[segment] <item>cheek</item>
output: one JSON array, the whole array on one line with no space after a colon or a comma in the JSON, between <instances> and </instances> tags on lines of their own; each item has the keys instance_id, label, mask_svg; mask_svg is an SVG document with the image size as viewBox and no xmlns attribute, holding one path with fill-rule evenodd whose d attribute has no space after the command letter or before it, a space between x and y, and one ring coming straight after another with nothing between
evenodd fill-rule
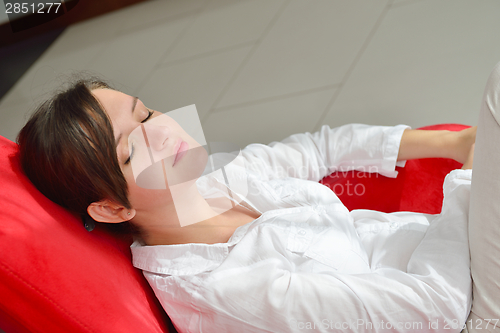
<instances>
[{"instance_id":1,"label":"cheek","mask_svg":"<svg viewBox=\"0 0 500 333\"><path fill-rule=\"evenodd\" d=\"M161 189L149 189L138 186L132 176L126 175L125 177L127 181L128 187L128 197L133 209L140 210L149 210L170 203L172 200L171 194L169 190Z\"/></svg>"}]
</instances>

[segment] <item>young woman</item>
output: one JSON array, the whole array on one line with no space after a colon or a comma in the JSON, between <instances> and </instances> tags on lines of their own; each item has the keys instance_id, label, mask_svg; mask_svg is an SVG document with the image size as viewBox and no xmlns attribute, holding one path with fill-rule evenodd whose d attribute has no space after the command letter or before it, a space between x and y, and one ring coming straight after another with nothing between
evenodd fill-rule
<instances>
[{"instance_id":1,"label":"young woman","mask_svg":"<svg viewBox=\"0 0 500 333\"><path fill-rule=\"evenodd\" d=\"M139 238L132 246L134 265L142 270L177 329L182 332L294 332L303 330L357 332L442 332L445 328L460 331L472 304L467 222L472 161L476 131L475 127L460 132L411 130L406 126L385 127L355 124L334 128L323 126L319 132L294 135L278 143L247 146L240 154L244 169L229 163L224 171L229 175L244 176L249 190L244 196L230 190L220 174L200 176L207 159L197 142L172 118L147 108L141 100L112 89L100 80L78 82L40 106L18 136L23 170L39 190L53 201L79 214L87 214L95 221L107 223L130 222L139 233ZM317 182L335 170L372 170L394 178L396 165L404 165L404 160L427 157L452 158L464 164L462 170L454 170L445 178L443 210L439 215L402 212L389 214L366 210L348 211L331 190ZM164 156L161 169L165 176L165 188L153 189L138 185L138 175L134 168L144 157Z\"/></svg>"}]
</instances>

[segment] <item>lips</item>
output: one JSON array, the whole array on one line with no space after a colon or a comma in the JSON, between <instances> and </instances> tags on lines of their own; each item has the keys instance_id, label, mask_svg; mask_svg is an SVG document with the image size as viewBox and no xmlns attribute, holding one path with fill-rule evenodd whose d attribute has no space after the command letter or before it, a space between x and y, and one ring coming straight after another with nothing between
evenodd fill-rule
<instances>
[{"instance_id":1,"label":"lips","mask_svg":"<svg viewBox=\"0 0 500 333\"><path fill-rule=\"evenodd\" d=\"M172 166L175 166L178 162L178 161L182 159L182 158L187 152L189 147L188 143L180 139L179 139L174 148L175 156L175 158Z\"/></svg>"}]
</instances>

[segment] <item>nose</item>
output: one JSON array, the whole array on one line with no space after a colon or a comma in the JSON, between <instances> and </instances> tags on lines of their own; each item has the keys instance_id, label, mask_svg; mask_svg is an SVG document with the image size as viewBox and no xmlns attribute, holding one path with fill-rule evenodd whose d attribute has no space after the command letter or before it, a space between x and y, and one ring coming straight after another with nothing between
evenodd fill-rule
<instances>
[{"instance_id":1,"label":"nose","mask_svg":"<svg viewBox=\"0 0 500 333\"><path fill-rule=\"evenodd\" d=\"M171 134L171 130L168 126L157 124L150 124L146 123L141 125L146 142L146 144L150 147L154 154L156 152L161 152L165 150L165 149L170 143L169 139Z\"/></svg>"}]
</instances>

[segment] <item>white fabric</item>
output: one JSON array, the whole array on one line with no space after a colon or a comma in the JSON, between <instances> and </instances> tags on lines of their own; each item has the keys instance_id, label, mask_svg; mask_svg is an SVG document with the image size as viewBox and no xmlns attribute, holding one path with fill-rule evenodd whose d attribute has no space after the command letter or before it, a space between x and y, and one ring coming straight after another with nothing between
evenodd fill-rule
<instances>
[{"instance_id":1,"label":"white fabric","mask_svg":"<svg viewBox=\"0 0 500 333\"><path fill-rule=\"evenodd\" d=\"M306 331L343 332L441 332L449 328L449 332L460 332L470 310L471 298L470 266L467 233L467 221L471 170L454 170L445 178L443 212L439 215L402 212L388 214L365 210L348 211L331 189L316 182L336 169L374 171L394 177L401 135L407 126L379 127L354 124L331 129L325 125L319 132L294 135L278 144L248 146L241 152L248 163L249 192L243 203L262 214L260 218L237 229L227 243L150 246L132 245L133 264L141 269L179 332L302 332ZM219 181L206 178L197 181L202 194L225 193Z\"/></svg>"},{"instance_id":2,"label":"white fabric","mask_svg":"<svg viewBox=\"0 0 500 333\"><path fill-rule=\"evenodd\" d=\"M494 68L486 84L479 115L474 158L474 174L472 182L471 193L469 222L469 233L471 260L471 270L473 282L473 302L470 316L467 322L469 333L490 332L500 333L500 230L499 226L500 216L500 207L498 203L498 196L500 192L500 179L498 169L500 162L500 151L497 146L500 139L500 62Z\"/></svg>"}]
</instances>

